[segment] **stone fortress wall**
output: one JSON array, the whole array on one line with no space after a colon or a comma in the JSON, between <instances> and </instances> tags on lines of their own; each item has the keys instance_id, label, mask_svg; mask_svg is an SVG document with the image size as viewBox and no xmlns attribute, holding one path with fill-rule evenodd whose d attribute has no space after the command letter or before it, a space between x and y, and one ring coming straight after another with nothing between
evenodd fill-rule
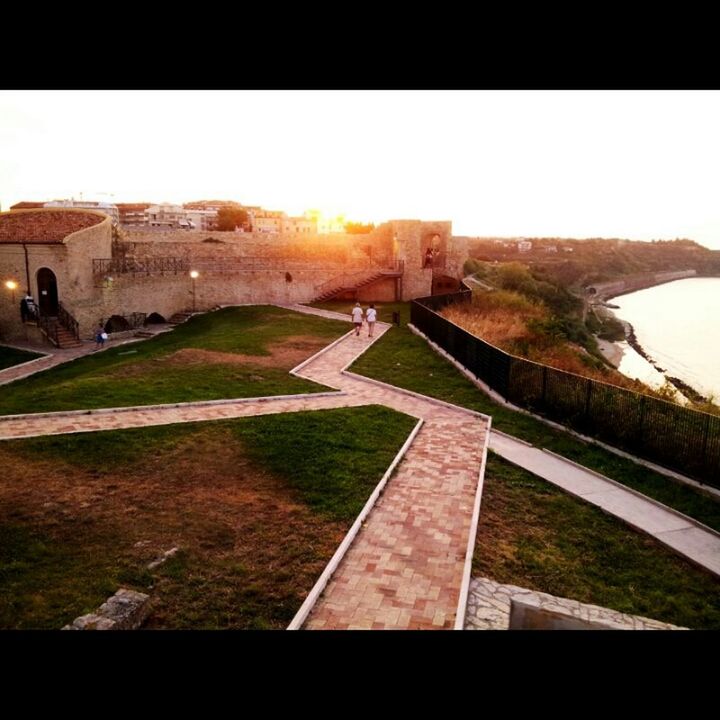
<instances>
[{"instance_id":1,"label":"stone fortress wall","mask_svg":"<svg viewBox=\"0 0 720 720\"><path fill-rule=\"evenodd\" d=\"M406 300L433 293L433 274L459 279L467 253L467 241L451 238L451 222L390 221L365 234L302 235L174 230L124 229L114 241L109 220L69 236L61 244L32 246L31 277L38 267L50 267L57 277L59 300L79 322L81 337L90 338L97 323L115 315L160 313L165 319L180 311L195 309L206 310L218 305L311 302L324 287L343 275L361 276L380 270L403 269L401 278L383 277L359 289L356 296L363 301L391 302L397 299ZM10 307L6 291L0 301L0 335L5 339L22 338L24 330L16 309ZM22 278L25 274L23 252L21 245L0 246L0 274ZM434 247L442 268L425 267L427 247ZM120 261L105 271L93 273L93 260ZM158 271L164 259L182 269ZM188 270L196 270L200 274L193 284Z\"/></svg>"}]
</instances>

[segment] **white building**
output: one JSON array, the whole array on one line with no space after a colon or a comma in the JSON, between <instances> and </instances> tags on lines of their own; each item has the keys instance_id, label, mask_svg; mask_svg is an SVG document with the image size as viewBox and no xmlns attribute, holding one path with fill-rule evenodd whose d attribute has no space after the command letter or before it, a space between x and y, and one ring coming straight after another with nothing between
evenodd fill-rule
<instances>
[{"instance_id":1,"label":"white building","mask_svg":"<svg viewBox=\"0 0 720 720\"><path fill-rule=\"evenodd\" d=\"M187 221L187 212L182 206L165 203L149 206L147 210L148 225L152 227L180 227L180 221Z\"/></svg>"},{"instance_id":2,"label":"white building","mask_svg":"<svg viewBox=\"0 0 720 720\"><path fill-rule=\"evenodd\" d=\"M217 228L218 214L217 210L201 209L186 209L185 212L186 220L192 224L192 228L203 231L215 230Z\"/></svg>"},{"instance_id":3,"label":"white building","mask_svg":"<svg viewBox=\"0 0 720 720\"><path fill-rule=\"evenodd\" d=\"M79 208L98 210L103 212L110 216L114 225L118 225L120 220L118 207L110 203L98 201L85 201L72 199L56 200L47 202L42 205L45 207L56 207Z\"/></svg>"}]
</instances>

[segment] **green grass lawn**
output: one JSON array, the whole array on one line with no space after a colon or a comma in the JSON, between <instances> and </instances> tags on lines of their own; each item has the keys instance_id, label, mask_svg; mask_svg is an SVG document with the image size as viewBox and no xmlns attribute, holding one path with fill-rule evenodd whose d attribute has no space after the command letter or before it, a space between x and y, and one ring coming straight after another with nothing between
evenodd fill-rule
<instances>
[{"instance_id":1,"label":"green grass lawn","mask_svg":"<svg viewBox=\"0 0 720 720\"><path fill-rule=\"evenodd\" d=\"M720 580L683 560L649 536L630 529L627 525L490 452L488 459L472 574L490 578L501 583L507 583L696 629L720 629Z\"/></svg>"},{"instance_id":2,"label":"green grass lawn","mask_svg":"<svg viewBox=\"0 0 720 720\"><path fill-rule=\"evenodd\" d=\"M38 358L43 356L40 354L0 345L0 370Z\"/></svg>"},{"instance_id":3,"label":"green grass lawn","mask_svg":"<svg viewBox=\"0 0 720 720\"><path fill-rule=\"evenodd\" d=\"M381 380L391 384L491 415L493 428L551 450L578 463L608 476L696 519L715 529L720 531L720 503L645 467L616 455L595 445L586 443L531 417L500 406L465 377L449 362L432 350L426 341L413 334L405 325L409 320L409 303L387 304L387 311L400 310L402 319L400 328L393 327L349 368L354 372ZM346 303L322 303L323 308L345 310L350 306Z\"/></svg>"},{"instance_id":4,"label":"green grass lawn","mask_svg":"<svg viewBox=\"0 0 720 720\"><path fill-rule=\"evenodd\" d=\"M93 611L121 586L152 594L152 612L146 626L156 628L233 629L286 627L415 424L414 419L379 406L273 415L260 417L28 439L0 443L0 461L4 469L0 483L0 628L59 628L80 615ZM151 571L146 565L173 546L181 549L172 559Z\"/></svg>"},{"instance_id":5,"label":"green grass lawn","mask_svg":"<svg viewBox=\"0 0 720 720\"><path fill-rule=\"evenodd\" d=\"M146 341L118 346L59 366L4 387L0 399L0 415L9 414L152 404L323 391L328 389L323 386L288 375L288 370L347 331L346 323L302 314L270 306L253 306L226 309L194 317L173 331Z\"/></svg>"}]
</instances>

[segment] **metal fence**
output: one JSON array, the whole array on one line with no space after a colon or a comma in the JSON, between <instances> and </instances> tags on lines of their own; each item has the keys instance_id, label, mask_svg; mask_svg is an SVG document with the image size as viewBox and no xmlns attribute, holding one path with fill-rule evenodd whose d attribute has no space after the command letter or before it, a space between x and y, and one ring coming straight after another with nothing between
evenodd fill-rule
<instances>
[{"instance_id":1,"label":"metal fence","mask_svg":"<svg viewBox=\"0 0 720 720\"><path fill-rule=\"evenodd\" d=\"M720 417L687 408L649 396L590 379L511 355L480 339L441 316L437 311L449 304L468 302L472 294L470 290L456 293L423 298L413 301L411 308L411 322L476 376L512 403L559 422L578 431L663 466L676 470L705 484L720 488Z\"/></svg>"},{"instance_id":2,"label":"metal fence","mask_svg":"<svg viewBox=\"0 0 720 720\"><path fill-rule=\"evenodd\" d=\"M93 275L100 276L113 274L158 275L185 273L190 269L189 259L179 257L141 257L135 258L117 257L104 259L92 259Z\"/></svg>"}]
</instances>

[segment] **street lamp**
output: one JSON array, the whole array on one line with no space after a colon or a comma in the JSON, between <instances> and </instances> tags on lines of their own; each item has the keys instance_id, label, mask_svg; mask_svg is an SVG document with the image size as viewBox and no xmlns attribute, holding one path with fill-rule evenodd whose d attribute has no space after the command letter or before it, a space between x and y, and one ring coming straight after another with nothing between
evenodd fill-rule
<instances>
[{"instance_id":1,"label":"street lamp","mask_svg":"<svg viewBox=\"0 0 720 720\"><path fill-rule=\"evenodd\" d=\"M15 295L15 291L18 285L16 281L10 280L9 280L5 282L6 287L11 291L12 295L12 301L13 305L15 305L16 297Z\"/></svg>"},{"instance_id":2,"label":"street lamp","mask_svg":"<svg viewBox=\"0 0 720 720\"><path fill-rule=\"evenodd\" d=\"M192 280L192 289L193 303L192 310L194 314L196 310L196 297L195 282L199 275L198 271L193 270L189 272Z\"/></svg>"}]
</instances>

